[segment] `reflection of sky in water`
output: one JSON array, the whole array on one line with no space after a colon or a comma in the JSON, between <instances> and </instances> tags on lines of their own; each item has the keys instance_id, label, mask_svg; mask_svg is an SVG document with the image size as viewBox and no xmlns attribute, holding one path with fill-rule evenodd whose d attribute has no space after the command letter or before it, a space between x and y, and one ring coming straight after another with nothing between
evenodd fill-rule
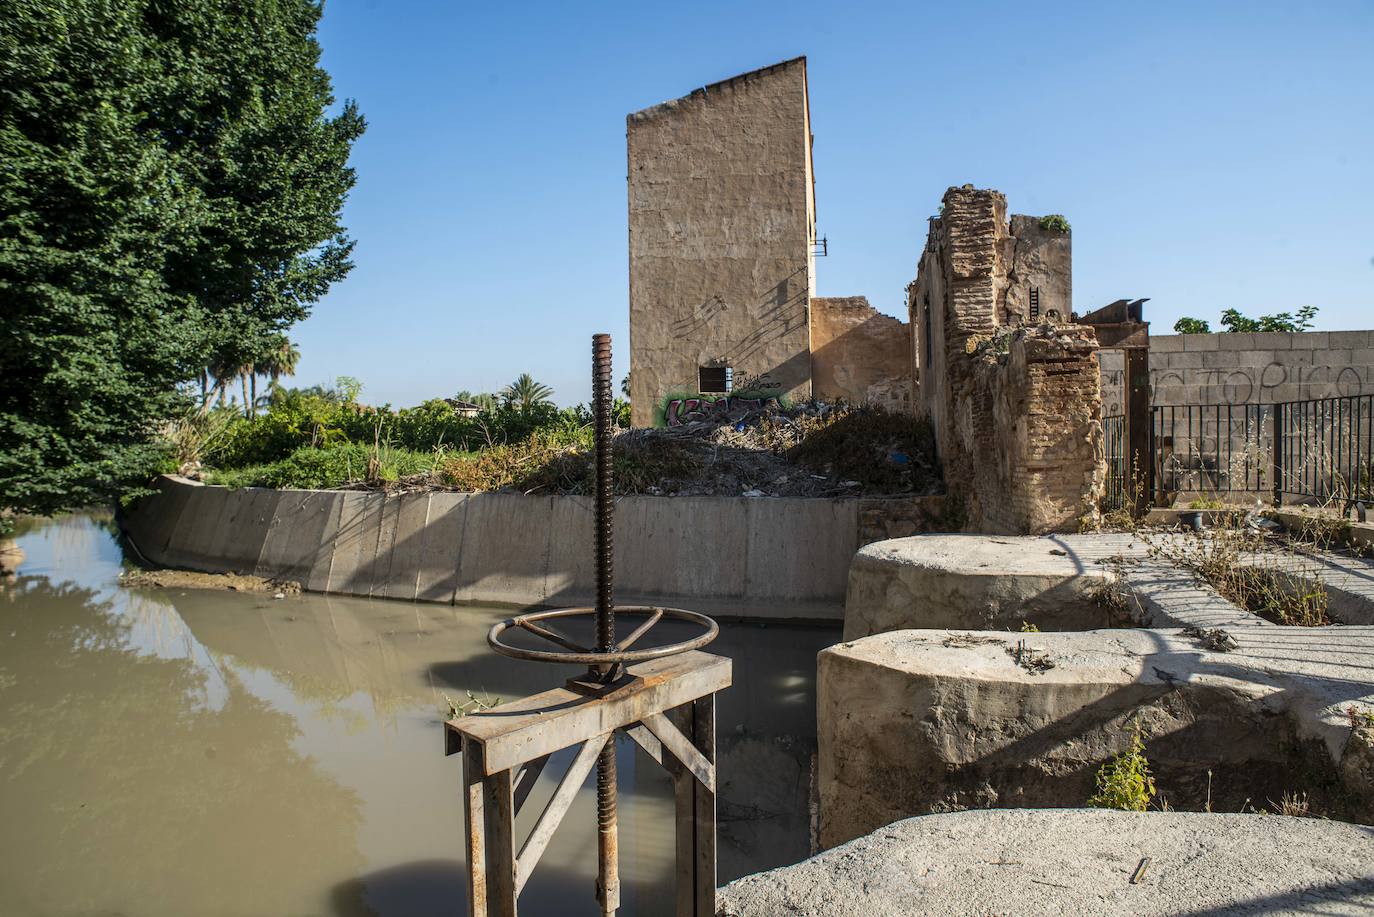
<instances>
[{"instance_id":1,"label":"reflection of sky in water","mask_svg":"<svg viewBox=\"0 0 1374 917\"><path fill-rule=\"evenodd\" d=\"M307 595L274 601L270 596L194 590L129 590L118 586L121 552L109 528L80 515L38 525L22 534L22 578L78 586L92 593L85 601L48 590L42 614L11 618L29 628L66 626L84 642L82 698L127 716L156 715L157 737L143 747L122 747L105 762L130 777L101 773L98 785L149 819L128 829L127 846L186 860L193 867L161 881L158 896L129 913L204 913L205 870L226 871L225 914L234 900L256 900L251 912L407 913L462 908L462 822L458 759L442 756L441 716L447 696L463 700L466 691L512 699L558 684L567 672L498 658L485 647L485 630L504 610ZM735 658L735 686L720 696L721 879L799 859L808 852L806 786L814 740L814 655L837 636L833 630L725 625L714 650ZM625 915L669 913L673 851L671 787L665 775L627 740L618 742ZM582 791L521 898L527 914L591 910L591 879L595 869L594 794ZM59 865L31 871L50 887L0 891L0 913L23 913L22 901L47 900L46 912L61 914L117 910L134 890L120 887L130 852L87 851L107 861L67 877ZM42 781L28 770L23 782L0 782L0 791L80 796L92 786L63 750L75 736L41 734L44 722L31 718L21 734L27 756L54 764ZM302 821L298 811L251 810L256 823L235 823L236 792L247 802L267 788L252 780L279 772L291 777L331 818ZM311 855L311 866L274 889L255 889L256 876L234 874L243 847L256 845ZM61 656L20 666L0 640L0 714L5 708L9 680L27 678L29 694L60 696L71 689ZM178 676L161 695L120 699L140 661L174 666ZM185 786L173 800L137 778L161 757L174 754ZM573 754L568 750L552 761L520 819L520 833L530 828ZM203 824L195 788L227 785L229 798L218 801L217 824ZM13 881L23 882L23 837L0 823L0 851L15 853ZM89 823L51 808L43 818L71 822L50 825L63 838L80 837ZM182 850L207 832L221 836L201 863ZM289 729L257 732L263 717L284 717ZM227 761L251 761L239 780L222 772ZM0 763L16 753L0 730ZM58 652L51 638L35 644L33 633L23 645ZM344 842L321 845L321 830ZM128 653L110 654L110 637Z\"/></svg>"}]
</instances>

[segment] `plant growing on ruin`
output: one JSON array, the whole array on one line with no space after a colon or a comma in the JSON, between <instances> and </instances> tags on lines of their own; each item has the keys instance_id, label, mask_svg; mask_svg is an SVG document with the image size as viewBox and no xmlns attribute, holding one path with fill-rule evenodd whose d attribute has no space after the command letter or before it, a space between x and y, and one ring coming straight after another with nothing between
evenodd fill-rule
<instances>
[{"instance_id":1,"label":"plant growing on ruin","mask_svg":"<svg viewBox=\"0 0 1374 917\"><path fill-rule=\"evenodd\" d=\"M1103 765L1096 774L1097 792L1087 800L1087 806L1141 812L1146 811L1156 794L1156 786L1149 769L1141 728L1138 721L1134 726L1130 747L1125 751Z\"/></svg>"},{"instance_id":2,"label":"plant growing on ruin","mask_svg":"<svg viewBox=\"0 0 1374 917\"><path fill-rule=\"evenodd\" d=\"M1180 334L1206 334L1211 333L1210 325L1208 321L1191 317L1181 317L1175 323L1173 327L1174 332Z\"/></svg>"},{"instance_id":3,"label":"plant growing on ruin","mask_svg":"<svg viewBox=\"0 0 1374 917\"><path fill-rule=\"evenodd\" d=\"M1061 214L1051 214L1045 216L1040 219L1039 224L1040 228L1044 230L1068 233L1071 228L1069 221Z\"/></svg>"}]
</instances>

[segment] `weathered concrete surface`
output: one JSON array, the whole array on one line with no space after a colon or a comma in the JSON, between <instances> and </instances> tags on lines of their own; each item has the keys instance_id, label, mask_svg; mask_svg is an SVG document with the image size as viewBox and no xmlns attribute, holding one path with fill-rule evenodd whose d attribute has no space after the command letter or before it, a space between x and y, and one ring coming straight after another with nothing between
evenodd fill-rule
<instances>
[{"instance_id":1,"label":"weathered concrete surface","mask_svg":"<svg viewBox=\"0 0 1374 917\"><path fill-rule=\"evenodd\" d=\"M848 297L815 297L810 300L810 337L812 392L815 397L824 400L843 400L850 403L879 405L897 413L911 413L912 401L911 327L904 322L879 312L862 296Z\"/></svg>"},{"instance_id":2,"label":"weathered concrete surface","mask_svg":"<svg viewBox=\"0 0 1374 917\"><path fill-rule=\"evenodd\" d=\"M860 549L851 564L846 601L845 640L850 640L885 631L912 628L960 628L1019 631L1023 622L1031 622L1043 630L1079 630L1110 626L1109 609L1098 597L1112 580L1110 568L1069 555L1056 538L1019 539L972 535L944 535L932 534L877 542Z\"/></svg>"},{"instance_id":3,"label":"weathered concrete surface","mask_svg":"<svg viewBox=\"0 0 1374 917\"><path fill-rule=\"evenodd\" d=\"M846 602L845 640L854 640L874 633L911 628L950 628L1019 630L1023 620L1043 630L1078 630L1127 624L1149 627L1276 627L1234 604L1186 570L1175 568L1150 555L1151 544L1161 547L1194 538L1188 534L1153 533L1146 539L1132 534L1096 534L1031 537L929 534L877 542L861 548L851 565ZM1341 624L1374 624L1374 560L1316 551L1304 555L1246 554L1237 558L1241 565L1276 569L1321 582L1329 597L1331 618ZM1125 607L1118 609L1105 604L1103 592L1119 575Z\"/></svg>"},{"instance_id":4,"label":"weathered concrete surface","mask_svg":"<svg viewBox=\"0 0 1374 917\"><path fill-rule=\"evenodd\" d=\"M906 816L970 807L1054 807L1083 805L1092 793L1097 767L1129 746L1134 725L1139 722L1160 791L1174 807L1201 809L1208 798L1219 811L1239 811L1248 802L1262 808L1289 792L1309 793L1313 809L1356 820L1374 819L1374 785L1369 779L1367 739L1353 733L1374 702L1374 627L1321 628L1250 627L1231 630L1234 650L1218 651L1177 630L1119 630L1036 634L910 630L880 634L823 650L818 667L820 842L828 848Z\"/></svg>"},{"instance_id":5,"label":"weathered concrete surface","mask_svg":"<svg viewBox=\"0 0 1374 917\"><path fill-rule=\"evenodd\" d=\"M811 394L807 301L813 290L814 205L805 58L796 58L699 89L687 96L627 116L630 289L631 397L634 426L649 426L667 394L699 392L698 370L704 366L732 367L737 390L765 388L800 399Z\"/></svg>"},{"instance_id":6,"label":"weathered concrete surface","mask_svg":"<svg viewBox=\"0 0 1374 917\"><path fill-rule=\"evenodd\" d=\"M964 812L904 820L802 863L740 879L720 890L717 912L724 917L771 917L788 914L834 917L883 917L901 915L1186 915L1295 914L1354 915L1374 912L1374 829L1311 819L1236 814L1128 813L1097 810ZM1130 879L1146 857L1150 860L1138 885Z\"/></svg>"},{"instance_id":7,"label":"weathered concrete surface","mask_svg":"<svg viewBox=\"0 0 1374 917\"><path fill-rule=\"evenodd\" d=\"M158 482L158 494L143 501L122 521L137 549L154 564L213 572L234 572L299 582L310 591L441 602L466 602L590 604L595 592L591 551L592 507L588 498L494 494L421 493L388 496L380 493L219 488L167 477ZM774 498L666 497L629 496L618 499L616 540L617 600L624 604L680 601L716 614L836 620L840 618L848 561L858 546L861 506L874 513L882 501Z\"/></svg>"}]
</instances>

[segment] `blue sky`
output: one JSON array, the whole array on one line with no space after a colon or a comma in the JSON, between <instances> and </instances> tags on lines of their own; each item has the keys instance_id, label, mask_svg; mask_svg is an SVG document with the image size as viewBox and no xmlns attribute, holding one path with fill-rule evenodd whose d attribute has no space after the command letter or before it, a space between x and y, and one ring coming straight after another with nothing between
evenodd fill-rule
<instances>
[{"instance_id":1,"label":"blue sky","mask_svg":"<svg viewBox=\"0 0 1374 917\"><path fill-rule=\"evenodd\" d=\"M1066 214L1074 229L1074 306L1080 313L1120 297L1152 297L1145 310L1158 334L1185 313L1213 320L1227 306L1252 314L1319 306L1318 329L1374 328L1374 2L1126 4L924 3L484 3L432 0L329 0L319 35L338 96L357 99L370 127L353 152L359 179L344 215L357 244L356 268L293 333L304 351L297 380L306 385L347 374L363 380L365 401L408 405L463 389L494 390L524 371L552 385L560 404L587 400L591 333L610 330L618 345L617 378L628 368L625 115L714 81L801 54L808 56L820 233L829 238L831 255L817 261L819 295L866 295L880 310L904 317L903 287L912 279L926 224L947 186L968 182L1006 192L1012 212Z\"/></svg>"}]
</instances>

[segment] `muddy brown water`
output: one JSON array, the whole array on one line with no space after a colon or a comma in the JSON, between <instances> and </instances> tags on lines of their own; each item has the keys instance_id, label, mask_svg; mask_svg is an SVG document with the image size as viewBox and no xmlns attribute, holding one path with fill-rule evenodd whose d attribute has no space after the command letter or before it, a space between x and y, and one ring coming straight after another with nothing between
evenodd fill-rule
<instances>
[{"instance_id":1,"label":"muddy brown water","mask_svg":"<svg viewBox=\"0 0 1374 917\"><path fill-rule=\"evenodd\" d=\"M441 724L447 697L521 697L559 684L576 670L502 659L487 650L484 631L510 609L419 604L307 595L279 599L231 592L124 588L117 579L124 563L112 523L96 514L32 523L17 540L27 556L16 579L0 585L0 915L420 915L461 913L465 910L460 757L444 757ZM816 651L840 638L835 628L727 624L711 650L734 659L735 685L719 697L720 797L720 880L796 861L809 853L808 791L815 746L814 681ZM670 781L632 742L617 742L624 915L671 914L673 811ZM588 781L520 898L522 914L595 914L594 781ZM517 827L527 832L572 757L567 751L550 762Z\"/></svg>"}]
</instances>

